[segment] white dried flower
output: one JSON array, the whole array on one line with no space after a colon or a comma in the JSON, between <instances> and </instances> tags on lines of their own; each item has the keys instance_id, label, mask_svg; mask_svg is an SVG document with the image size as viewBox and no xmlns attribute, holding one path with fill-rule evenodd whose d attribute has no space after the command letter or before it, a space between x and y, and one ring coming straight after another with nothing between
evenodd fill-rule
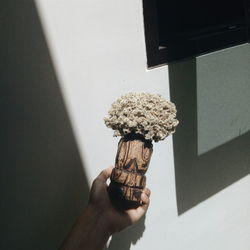
<instances>
[{"instance_id":1,"label":"white dried flower","mask_svg":"<svg viewBox=\"0 0 250 250\"><path fill-rule=\"evenodd\" d=\"M109 117L104 119L106 126L114 130L114 136L124 136L131 133L142 134L146 140L154 140L156 143L160 140L164 140L168 135L174 133L175 129L179 122L176 118L176 108L173 103L168 101L163 98L158 94L142 93L129 93L117 99L112 105L108 113Z\"/></svg>"}]
</instances>

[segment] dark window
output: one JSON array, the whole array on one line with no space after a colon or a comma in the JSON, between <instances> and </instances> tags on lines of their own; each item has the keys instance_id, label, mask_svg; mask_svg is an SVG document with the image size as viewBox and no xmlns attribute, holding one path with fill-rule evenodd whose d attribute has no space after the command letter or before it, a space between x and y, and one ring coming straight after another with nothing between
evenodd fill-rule
<instances>
[{"instance_id":1,"label":"dark window","mask_svg":"<svg viewBox=\"0 0 250 250\"><path fill-rule=\"evenodd\" d=\"M182 59L196 56L213 51L248 42L249 20L250 0L206 0L202 1L194 0L144 0L144 15L148 65L149 67Z\"/></svg>"}]
</instances>

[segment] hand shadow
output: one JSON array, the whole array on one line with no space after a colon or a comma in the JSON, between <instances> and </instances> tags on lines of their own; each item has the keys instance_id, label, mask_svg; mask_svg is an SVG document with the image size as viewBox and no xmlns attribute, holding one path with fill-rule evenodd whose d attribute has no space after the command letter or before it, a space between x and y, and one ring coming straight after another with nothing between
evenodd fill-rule
<instances>
[{"instance_id":1,"label":"hand shadow","mask_svg":"<svg viewBox=\"0 0 250 250\"><path fill-rule=\"evenodd\" d=\"M123 231L112 236L112 237L111 241L109 245L105 250L118 250L116 249L123 250L129 250L132 242L133 246L134 245L136 244L138 240L142 237L145 229L145 220L146 216L143 216L136 224L128 228Z\"/></svg>"}]
</instances>

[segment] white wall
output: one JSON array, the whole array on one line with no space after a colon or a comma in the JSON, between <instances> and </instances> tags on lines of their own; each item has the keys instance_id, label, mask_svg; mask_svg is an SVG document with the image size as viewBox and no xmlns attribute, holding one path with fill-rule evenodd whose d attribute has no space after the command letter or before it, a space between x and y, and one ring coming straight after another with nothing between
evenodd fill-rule
<instances>
[{"instance_id":1,"label":"white wall","mask_svg":"<svg viewBox=\"0 0 250 250\"><path fill-rule=\"evenodd\" d=\"M142 1L136 0L111 0L107 1L97 0L70 0L36 0L37 6L49 47L66 103L82 160L85 164L85 170L89 183L104 168L114 163L118 139L112 138L112 131L105 127L102 119L106 114L111 103L122 94L133 91L145 91L159 93L169 99L169 89L168 70L167 66L147 71L143 24ZM250 250L250 198L249 194L250 186L250 179L249 175L201 203L180 216L177 213L173 151L172 138L170 137L163 142L155 144L153 157L148 173L147 185L152 191L151 204L145 220L145 230L142 237L134 245L129 238L134 231L130 229L122 233L123 237L117 235L111 245L110 249L130 249L137 249L204 250Z\"/></svg>"}]
</instances>

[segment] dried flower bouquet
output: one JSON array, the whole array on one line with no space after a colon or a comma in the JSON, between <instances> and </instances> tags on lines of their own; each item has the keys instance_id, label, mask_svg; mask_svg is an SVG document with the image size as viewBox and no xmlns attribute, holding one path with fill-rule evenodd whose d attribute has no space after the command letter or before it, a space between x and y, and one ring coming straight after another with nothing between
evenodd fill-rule
<instances>
[{"instance_id":1,"label":"dried flower bouquet","mask_svg":"<svg viewBox=\"0 0 250 250\"><path fill-rule=\"evenodd\" d=\"M145 174L148 168L153 149L152 141L159 142L157 141L163 140L169 135L175 132L175 129L178 124L178 120L176 118L176 108L174 104L162 98L159 94L141 93L129 93L116 100L112 105L108 117L104 119L106 126L114 130L114 136L120 136L122 137L118 145L118 151L116 156L115 167L112 172L111 181L109 188L110 197L116 204L120 205L124 208L128 208L139 204L142 191L145 187L146 182L146 178Z\"/></svg>"}]
</instances>

